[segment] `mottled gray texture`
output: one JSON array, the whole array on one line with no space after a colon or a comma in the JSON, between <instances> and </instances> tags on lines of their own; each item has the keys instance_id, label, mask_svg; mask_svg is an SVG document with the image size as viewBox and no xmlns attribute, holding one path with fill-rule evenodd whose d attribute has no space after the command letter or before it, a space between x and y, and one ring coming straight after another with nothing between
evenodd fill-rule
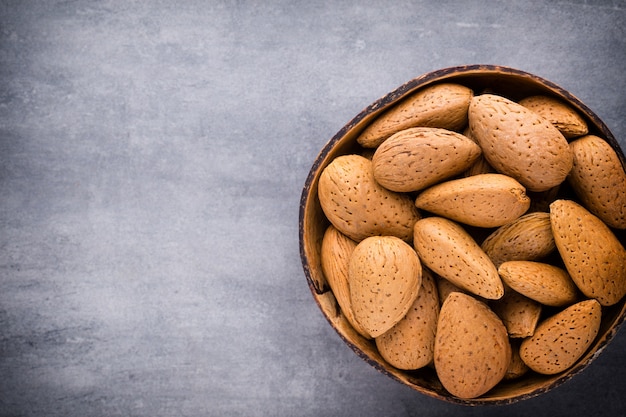
<instances>
[{"instance_id":1,"label":"mottled gray texture","mask_svg":"<svg viewBox=\"0 0 626 417\"><path fill-rule=\"evenodd\" d=\"M0 1L0 416L440 416L454 414L496 416L504 410L460 408L420 395L378 373L348 349L324 319L311 297L300 264L297 233L299 196L308 171L320 148L349 120L376 99L421 73L453 65L484 63L507 65L538 74L570 90L603 118L623 146L626 142L626 4L622 1L463 1L459 0L383 2L325 1ZM626 411L626 335L622 329L611 346L583 374L549 394L506 408L507 415L623 415Z\"/></svg>"}]
</instances>

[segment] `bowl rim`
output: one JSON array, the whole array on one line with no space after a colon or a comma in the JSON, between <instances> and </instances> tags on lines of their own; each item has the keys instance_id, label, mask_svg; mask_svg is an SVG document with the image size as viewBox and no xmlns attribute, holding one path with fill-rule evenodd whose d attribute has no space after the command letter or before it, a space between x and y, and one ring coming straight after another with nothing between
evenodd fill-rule
<instances>
[{"instance_id":1,"label":"bowl rim","mask_svg":"<svg viewBox=\"0 0 626 417\"><path fill-rule=\"evenodd\" d=\"M432 84L444 82L464 77L497 75L507 77L522 77L563 99L584 114L616 152L624 169L626 170L626 157L621 147L607 126L592 110L573 94L551 81L526 71L506 66L487 64L474 64L448 67L428 72L412 79L376 100L360 112L346 124L325 144L316 157L306 178L300 199L299 214L299 240L300 256L306 280L315 301L323 315L344 342L361 358L380 372L420 393L449 403L472 406L483 405L507 405L538 396L561 385L582 371L598 357L614 337L626 319L626 303L622 306L621 310L610 327L601 338L594 343L595 350L591 351L591 347L576 363L545 386L539 387L529 392L505 398L480 397L472 399L461 399L450 394L446 395L425 387L408 383L393 373L344 336L322 307L319 296L330 289L318 288L312 274L309 256L307 252L304 231L304 225L312 187L320 173L326 158L338 142L367 118L373 118L403 98L417 90Z\"/></svg>"}]
</instances>

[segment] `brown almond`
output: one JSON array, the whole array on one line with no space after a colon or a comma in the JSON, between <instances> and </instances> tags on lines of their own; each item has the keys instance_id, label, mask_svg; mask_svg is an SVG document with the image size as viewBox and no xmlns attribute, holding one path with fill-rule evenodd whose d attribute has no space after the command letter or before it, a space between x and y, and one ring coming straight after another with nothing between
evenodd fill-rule
<instances>
[{"instance_id":1,"label":"brown almond","mask_svg":"<svg viewBox=\"0 0 626 417\"><path fill-rule=\"evenodd\" d=\"M533 336L523 341L520 348L520 357L528 367L538 373L551 375L567 370L577 362L593 342L598 333L601 321L601 306L595 299L581 301L546 319L539 324Z\"/></svg>"},{"instance_id":2,"label":"brown almond","mask_svg":"<svg viewBox=\"0 0 626 417\"><path fill-rule=\"evenodd\" d=\"M366 331L355 319L351 304L348 278L349 262L357 243L341 233L334 226L330 225L326 230L322 240L321 250L320 254L322 270L331 289L343 313L348 321L357 332L366 338L370 338Z\"/></svg>"},{"instance_id":3,"label":"brown almond","mask_svg":"<svg viewBox=\"0 0 626 417\"><path fill-rule=\"evenodd\" d=\"M415 251L406 243L398 238L390 236L373 236L365 239L358 244L351 255L349 266L349 279L350 297L355 318L372 338L376 338L390 329L404 317L417 297L422 280L422 267Z\"/></svg>"},{"instance_id":4,"label":"brown almond","mask_svg":"<svg viewBox=\"0 0 626 417\"><path fill-rule=\"evenodd\" d=\"M395 133L408 128L420 126L427 127L436 127L456 131L461 130L467 123L467 111L470 99L473 95L473 91L467 87L453 83L440 83L417 91L383 113L370 124L364 130L357 139L358 143L367 148L374 148L378 146L386 139Z\"/></svg>"},{"instance_id":5,"label":"brown almond","mask_svg":"<svg viewBox=\"0 0 626 417\"><path fill-rule=\"evenodd\" d=\"M576 287L566 270L550 264L531 261L508 261L501 264L498 271L504 283L517 292L531 299L548 306L559 307L574 303L578 298L578 292Z\"/></svg>"},{"instance_id":6,"label":"brown almond","mask_svg":"<svg viewBox=\"0 0 626 417\"><path fill-rule=\"evenodd\" d=\"M530 191L544 191L562 183L572 167L572 154L567 141L554 125L536 113L519 104L500 96L489 94L472 97L469 108L469 124L472 136L480 146L486 159L498 172L515 178Z\"/></svg>"},{"instance_id":7,"label":"brown almond","mask_svg":"<svg viewBox=\"0 0 626 417\"><path fill-rule=\"evenodd\" d=\"M504 293L504 288L495 266L470 235L458 224L450 220L439 217L427 217L416 222L414 229L414 239L413 243L421 261L435 273L448 280L462 289L487 299L499 299Z\"/></svg>"},{"instance_id":8,"label":"brown almond","mask_svg":"<svg viewBox=\"0 0 626 417\"><path fill-rule=\"evenodd\" d=\"M486 393L503 379L511 360L511 349L505 326L493 311L484 303L466 294L456 292L449 295L441 308L434 347L434 363L436 372L442 384L452 395L462 398L476 398Z\"/></svg>"},{"instance_id":9,"label":"brown almond","mask_svg":"<svg viewBox=\"0 0 626 417\"><path fill-rule=\"evenodd\" d=\"M500 227L493 232L482 242L481 247L498 268L503 262L517 260L538 260L547 256L556 249L552 233L549 213L537 212L526 214L511 222Z\"/></svg>"},{"instance_id":10,"label":"brown almond","mask_svg":"<svg viewBox=\"0 0 626 417\"><path fill-rule=\"evenodd\" d=\"M626 250L609 227L599 218L577 203L570 200L557 200L550 205L551 224L556 245L567 270L575 284L586 297L596 299L604 306L615 305L626 293Z\"/></svg>"},{"instance_id":11,"label":"brown almond","mask_svg":"<svg viewBox=\"0 0 626 417\"><path fill-rule=\"evenodd\" d=\"M510 288L506 288L504 296L500 299L489 303L492 309L504 323L510 338L524 338L533 335L539 320L542 310L541 304L521 294Z\"/></svg>"},{"instance_id":12,"label":"brown almond","mask_svg":"<svg viewBox=\"0 0 626 417\"><path fill-rule=\"evenodd\" d=\"M568 104L561 100L556 98L543 95L535 95L520 100L519 104L538 114L550 122L562 133L564 137L568 139L584 135L588 133L588 127L585 121L575 109Z\"/></svg>"},{"instance_id":13,"label":"brown almond","mask_svg":"<svg viewBox=\"0 0 626 417\"><path fill-rule=\"evenodd\" d=\"M422 269L422 284L415 301L405 316L389 330L375 339L377 348L382 357L390 364L397 368L406 370L419 369L432 363L435 337L440 305L434 278L431 272L426 269Z\"/></svg>"},{"instance_id":14,"label":"brown almond","mask_svg":"<svg viewBox=\"0 0 626 417\"><path fill-rule=\"evenodd\" d=\"M626 229L626 173L615 150L603 139L594 135L587 135L570 143L574 158L573 166L568 177L568 181L580 199L584 206L611 227L622 229Z\"/></svg>"},{"instance_id":15,"label":"brown almond","mask_svg":"<svg viewBox=\"0 0 626 417\"><path fill-rule=\"evenodd\" d=\"M412 229L415 222L419 217L419 213L408 195L392 192L379 185L374 179L371 161L359 155L344 155L336 158L322 171L319 181L318 192L321 207L328 220L341 232L352 239L358 242L369 236L382 235L388 235L395 236L407 241L412 238Z\"/></svg>"},{"instance_id":16,"label":"brown almond","mask_svg":"<svg viewBox=\"0 0 626 417\"><path fill-rule=\"evenodd\" d=\"M511 360L508 367L505 375L503 380L510 380L519 378L527 373L529 370L528 366L524 363L520 356L519 351L522 339L510 339L511 347L512 351Z\"/></svg>"},{"instance_id":17,"label":"brown almond","mask_svg":"<svg viewBox=\"0 0 626 417\"><path fill-rule=\"evenodd\" d=\"M430 187L420 193L414 202L417 208L469 225L488 228L501 226L518 218L526 212L530 205L530 199L526 196L524 187L517 180L505 175L493 173L489 174L483 174L446 181Z\"/></svg>"},{"instance_id":18,"label":"brown almond","mask_svg":"<svg viewBox=\"0 0 626 417\"><path fill-rule=\"evenodd\" d=\"M378 147L372 159L374 176L378 183L390 190L398 192L409 192L421 190L436 183L460 173L469 168L481 154L480 147L471 140L459 133L441 128L416 127L400 131L390 137Z\"/></svg>"},{"instance_id":19,"label":"brown almond","mask_svg":"<svg viewBox=\"0 0 626 417\"><path fill-rule=\"evenodd\" d=\"M453 292L466 292L448 280L444 278L437 276L436 281L438 294L439 296L439 302L441 306L449 294Z\"/></svg>"}]
</instances>

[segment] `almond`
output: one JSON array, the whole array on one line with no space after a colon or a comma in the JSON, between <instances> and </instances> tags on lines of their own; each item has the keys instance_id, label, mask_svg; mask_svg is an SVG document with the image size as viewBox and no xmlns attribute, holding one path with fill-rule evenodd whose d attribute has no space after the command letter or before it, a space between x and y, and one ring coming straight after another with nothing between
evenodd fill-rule
<instances>
[{"instance_id":1,"label":"almond","mask_svg":"<svg viewBox=\"0 0 626 417\"><path fill-rule=\"evenodd\" d=\"M504 296L500 299L489 303L492 309L504 323L510 338L524 338L533 335L540 317L542 310L541 304L521 294L510 288L506 288Z\"/></svg>"},{"instance_id":2,"label":"almond","mask_svg":"<svg viewBox=\"0 0 626 417\"><path fill-rule=\"evenodd\" d=\"M572 200L557 200L550 205L551 224L556 245L567 270L575 284L586 297L596 299L604 306L615 305L626 293L626 251L619 240L605 223L582 206Z\"/></svg>"},{"instance_id":3,"label":"almond","mask_svg":"<svg viewBox=\"0 0 626 417\"><path fill-rule=\"evenodd\" d=\"M481 154L480 146L461 134L448 130L438 128L417 127L407 129L394 134L379 146L372 159L374 176L378 183L390 190L398 192L409 192L421 190L436 183L460 173L469 168Z\"/></svg>"},{"instance_id":4,"label":"almond","mask_svg":"<svg viewBox=\"0 0 626 417\"><path fill-rule=\"evenodd\" d=\"M562 133L564 137L568 139L584 135L588 133L588 127L585 121L574 108L561 100L556 98L543 95L530 96L519 101L519 104L540 115L551 123Z\"/></svg>"},{"instance_id":5,"label":"almond","mask_svg":"<svg viewBox=\"0 0 626 417\"><path fill-rule=\"evenodd\" d=\"M568 181L586 208L596 215L612 228L626 229L626 173L615 150L604 140L594 135L587 135L570 143L574 158L573 167L568 177Z\"/></svg>"},{"instance_id":6,"label":"almond","mask_svg":"<svg viewBox=\"0 0 626 417\"><path fill-rule=\"evenodd\" d=\"M323 236L320 255L322 270L331 289L343 313L348 321L357 332L366 338L370 338L366 331L355 319L351 304L348 278L349 262L357 243L341 233L334 226L330 225L326 230Z\"/></svg>"},{"instance_id":7,"label":"almond","mask_svg":"<svg viewBox=\"0 0 626 417\"><path fill-rule=\"evenodd\" d=\"M376 338L390 329L404 317L417 297L422 280L422 267L415 251L406 243L398 238L390 236L374 236L365 239L358 244L351 255L349 266L349 279L350 297L354 314L356 319L371 337Z\"/></svg>"},{"instance_id":8,"label":"almond","mask_svg":"<svg viewBox=\"0 0 626 417\"><path fill-rule=\"evenodd\" d=\"M462 289L487 299L499 299L504 293L503 285L496 268L488 257L469 234L458 224L450 220L439 217L428 217L415 222L413 243L421 261L435 273L448 280Z\"/></svg>"},{"instance_id":9,"label":"almond","mask_svg":"<svg viewBox=\"0 0 626 417\"><path fill-rule=\"evenodd\" d=\"M517 260L538 260L547 256L556 249L552 233L549 213L537 212L526 214L511 222L500 227L490 234L482 243L481 247L498 268L503 262Z\"/></svg>"},{"instance_id":10,"label":"almond","mask_svg":"<svg viewBox=\"0 0 626 417\"><path fill-rule=\"evenodd\" d=\"M472 98L469 107L469 124L472 136L480 146L486 159L498 172L515 178L530 191L544 191L562 183L572 167L572 154L566 139L550 122L527 108L506 98L490 94L484 94Z\"/></svg>"},{"instance_id":11,"label":"almond","mask_svg":"<svg viewBox=\"0 0 626 417\"><path fill-rule=\"evenodd\" d=\"M510 380L518 378L524 375L528 372L529 368L523 361L520 356L519 351L522 339L510 339L511 347L512 351L511 360L508 367L505 375L503 380Z\"/></svg>"},{"instance_id":12,"label":"almond","mask_svg":"<svg viewBox=\"0 0 626 417\"><path fill-rule=\"evenodd\" d=\"M453 292L466 292L460 288L452 283L448 280L444 278L437 276L436 281L438 294L439 296L439 302L441 306L449 294Z\"/></svg>"},{"instance_id":13,"label":"almond","mask_svg":"<svg viewBox=\"0 0 626 417\"><path fill-rule=\"evenodd\" d=\"M511 349L505 326L493 311L484 303L466 294L456 292L449 295L441 308L437 329L434 351L434 363L436 372L444 388L454 395L461 398L475 398L487 392L504 378L511 359Z\"/></svg>"},{"instance_id":14,"label":"almond","mask_svg":"<svg viewBox=\"0 0 626 417\"><path fill-rule=\"evenodd\" d=\"M382 357L394 367L406 370L419 369L432 363L435 337L440 305L434 277L427 269L422 269L422 284L415 301L404 318L382 335L375 339L377 348Z\"/></svg>"},{"instance_id":15,"label":"almond","mask_svg":"<svg viewBox=\"0 0 626 417\"><path fill-rule=\"evenodd\" d=\"M546 319L539 324L533 336L523 341L520 348L520 356L527 366L536 372L550 375L564 371L574 365L582 356L594 340L598 333L601 320L601 306L595 299L581 301Z\"/></svg>"},{"instance_id":16,"label":"almond","mask_svg":"<svg viewBox=\"0 0 626 417\"><path fill-rule=\"evenodd\" d=\"M446 181L430 187L420 193L414 202L417 208L469 225L488 228L501 226L516 219L525 213L530 205L530 199L526 196L524 187L517 180L505 175L493 173L489 174L483 174Z\"/></svg>"},{"instance_id":17,"label":"almond","mask_svg":"<svg viewBox=\"0 0 626 417\"><path fill-rule=\"evenodd\" d=\"M321 207L328 220L341 232L352 239L358 242L369 236L382 235L388 235L395 236L407 241L411 239L413 226L419 217L419 213L408 195L392 192L382 187L375 181L370 160L358 155L345 155L335 158L322 172L319 180L318 193Z\"/></svg>"},{"instance_id":18,"label":"almond","mask_svg":"<svg viewBox=\"0 0 626 417\"><path fill-rule=\"evenodd\" d=\"M467 87L452 83L441 83L424 88L413 93L383 113L369 125L365 129L357 138L358 143L367 148L374 148L378 146L386 139L395 133L408 128L420 126L427 127L436 127L456 131L461 130L467 123L467 111L470 99L473 95L473 91Z\"/></svg>"},{"instance_id":19,"label":"almond","mask_svg":"<svg viewBox=\"0 0 626 417\"><path fill-rule=\"evenodd\" d=\"M558 267L545 263L530 261L508 261L501 264L498 271L504 283L509 286L514 290L527 297L540 303L548 306L559 307L574 303L578 298L578 292L575 285L566 271Z\"/></svg>"}]
</instances>

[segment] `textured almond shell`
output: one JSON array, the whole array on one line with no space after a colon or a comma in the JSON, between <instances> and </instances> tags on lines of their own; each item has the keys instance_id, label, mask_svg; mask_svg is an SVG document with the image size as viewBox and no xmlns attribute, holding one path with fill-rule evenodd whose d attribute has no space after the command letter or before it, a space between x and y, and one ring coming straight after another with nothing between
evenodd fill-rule
<instances>
[{"instance_id":1,"label":"textured almond shell","mask_svg":"<svg viewBox=\"0 0 626 417\"><path fill-rule=\"evenodd\" d=\"M354 250L349 265L349 284L352 307L356 319L371 337L375 338L386 332L405 316L418 294L422 279L422 267L415 251L405 242L395 237L385 236L373 236L365 239L358 244Z\"/></svg>"},{"instance_id":2,"label":"textured almond shell","mask_svg":"<svg viewBox=\"0 0 626 417\"><path fill-rule=\"evenodd\" d=\"M487 299L499 299L504 293L504 288L495 266L470 235L458 224L450 220L439 217L427 217L416 222L414 229L414 246L422 262L434 272L464 290Z\"/></svg>"},{"instance_id":3,"label":"textured almond shell","mask_svg":"<svg viewBox=\"0 0 626 417\"><path fill-rule=\"evenodd\" d=\"M344 155L334 159L323 171L319 179L318 192L321 207L328 220L341 232L352 239L358 242L369 236L382 235L391 235L407 241L411 239L413 225L419 217L419 213L408 195L396 193L385 189L376 182L373 176L371 161L359 155Z\"/></svg>"},{"instance_id":4,"label":"textured almond shell","mask_svg":"<svg viewBox=\"0 0 626 417\"><path fill-rule=\"evenodd\" d=\"M552 233L549 213L539 212L534 212L526 214L511 222L500 227L490 234L482 243L481 247L498 268L503 262L517 260L538 260L547 256L556 249Z\"/></svg>"},{"instance_id":5,"label":"textured almond shell","mask_svg":"<svg viewBox=\"0 0 626 417\"><path fill-rule=\"evenodd\" d=\"M466 292L446 279L437 275L436 280L437 288L439 299L439 304L442 305L448 295L454 292Z\"/></svg>"},{"instance_id":6,"label":"textured almond shell","mask_svg":"<svg viewBox=\"0 0 626 417\"><path fill-rule=\"evenodd\" d=\"M578 293L577 288L567 272L563 269L556 266L544 263L531 261L508 261L501 264L498 271L504 283L514 290L527 297L540 303L548 306L559 307L571 304L577 301L578 297Z\"/></svg>"},{"instance_id":7,"label":"textured almond shell","mask_svg":"<svg viewBox=\"0 0 626 417\"><path fill-rule=\"evenodd\" d=\"M506 288L504 296L500 300L492 301L489 305L502 321L506 328L510 338L524 338L533 335L539 320L542 310L541 304L517 292L510 288Z\"/></svg>"},{"instance_id":8,"label":"textured almond shell","mask_svg":"<svg viewBox=\"0 0 626 417\"><path fill-rule=\"evenodd\" d=\"M588 133L588 126L584 119L580 116L576 110L561 100L552 97L541 95L536 95L519 100L519 104L535 112L550 122L562 133L564 137L568 139L584 135Z\"/></svg>"},{"instance_id":9,"label":"textured almond shell","mask_svg":"<svg viewBox=\"0 0 626 417\"><path fill-rule=\"evenodd\" d=\"M570 143L574 158L573 166L568 177L568 181L585 206L589 210L611 227L622 229L626 229L626 173L614 149L600 137L593 135L587 135Z\"/></svg>"},{"instance_id":10,"label":"textured almond shell","mask_svg":"<svg viewBox=\"0 0 626 417\"><path fill-rule=\"evenodd\" d=\"M526 374L529 370L528 366L524 363L520 356L519 351L520 345L523 339L510 339L512 353L510 362L503 380L510 380L518 378Z\"/></svg>"},{"instance_id":11,"label":"textured almond shell","mask_svg":"<svg viewBox=\"0 0 626 417\"><path fill-rule=\"evenodd\" d=\"M446 181L430 187L420 193L414 202L417 208L469 225L488 228L501 226L516 219L525 213L530 205L530 199L526 196L524 187L516 180L508 176L495 173L483 174Z\"/></svg>"},{"instance_id":12,"label":"textured almond shell","mask_svg":"<svg viewBox=\"0 0 626 417\"><path fill-rule=\"evenodd\" d=\"M557 200L550 205L551 224L556 245L567 270L575 284L586 297L596 299L604 306L615 305L626 293L626 251L618 239L604 222L576 202L569 200Z\"/></svg>"},{"instance_id":13,"label":"textured almond shell","mask_svg":"<svg viewBox=\"0 0 626 417\"><path fill-rule=\"evenodd\" d=\"M470 88L455 83L441 83L420 90L404 99L396 105L387 110L365 128L357 139L358 143L367 148L374 148L378 146L386 139L395 133L405 129L418 126L442 128L455 131L461 130L467 123L467 111L473 92Z\"/></svg>"},{"instance_id":14,"label":"textured almond shell","mask_svg":"<svg viewBox=\"0 0 626 417\"><path fill-rule=\"evenodd\" d=\"M533 336L523 341L520 348L520 356L529 368L541 374L554 374L564 371L572 366L584 354L595 338L599 330L601 319L601 306L595 299L581 301L546 319L539 324Z\"/></svg>"},{"instance_id":15,"label":"textured almond shell","mask_svg":"<svg viewBox=\"0 0 626 417\"><path fill-rule=\"evenodd\" d=\"M349 262L357 243L341 233L334 226L330 225L326 230L323 237L320 254L322 270L331 289L343 313L348 321L357 332L366 338L370 338L366 331L355 319L351 304L348 278Z\"/></svg>"},{"instance_id":16,"label":"textured almond shell","mask_svg":"<svg viewBox=\"0 0 626 417\"><path fill-rule=\"evenodd\" d=\"M437 128L417 127L407 129L394 134L377 148L372 160L374 176L378 183L390 190L400 192L409 192L421 190L436 183L460 173L469 168L481 154L480 146L461 134L449 130Z\"/></svg>"},{"instance_id":17,"label":"textured almond shell","mask_svg":"<svg viewBox=\"0 0 626 417\"><path fill-rule=\"evenodd\" d=\"M435 337L440 307L437 289L433 275L428 269L422 269L422 284L415 301L405 316L394 327L375 339L377 348L382 357L394 367L406 370L419 369L432 363Z\"/></svg>"},{"instance_id":18,"label":"textured almond shell","mask_svg":"<svg viewBox=\"0 0 626 417\"><path fill-rule=\"evenodd\" d=\"M469 124L472 136L480 146L487 161L499 172L515 178L530 191L544 191L562 183L572 167L572 154L566 139L550 122L525 107L506 98L490 94L485 94L471 98L469 109Z\"/></svg>"},{"instance_id":19,"label":"textured almond shell","mask_svg":"<svg viewBox=\"0 0 626 417\"><path fill-rule=\"evenodd\" d=\"M449 295L441 308L435 343L434 358L435 370L443 386L452 394L461 398L475 398L487 392L503 379L511 359L511 349L505 326L493 311L484 303L466 294L456 292Z\"/></svg>"}]
</instances>

